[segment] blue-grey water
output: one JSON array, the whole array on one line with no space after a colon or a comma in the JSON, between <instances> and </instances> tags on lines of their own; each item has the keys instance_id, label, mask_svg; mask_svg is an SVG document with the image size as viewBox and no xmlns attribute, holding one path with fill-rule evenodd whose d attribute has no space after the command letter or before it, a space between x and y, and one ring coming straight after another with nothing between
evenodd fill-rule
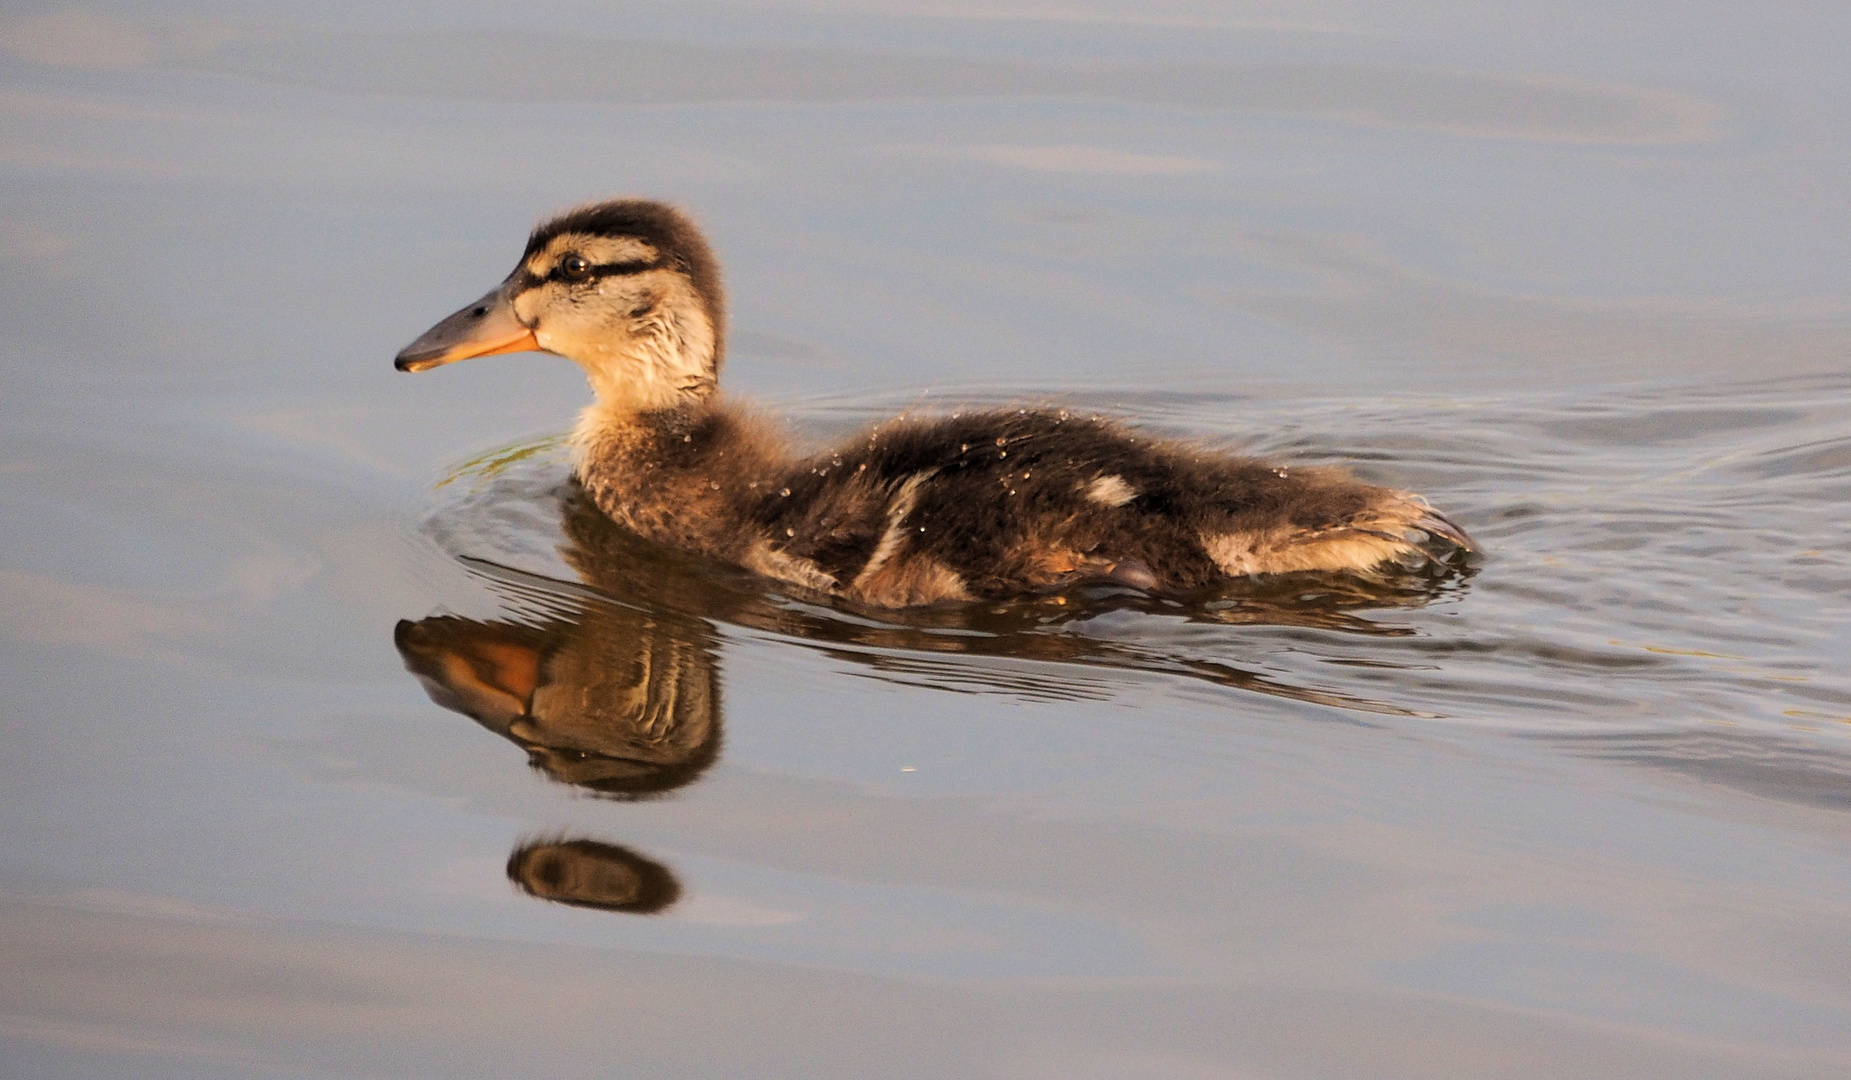
<instances>
[{"instance_id":1,"label":"blue-grey water","mask_svg":"<svg viewBox=\"0 0 1851 1080\"><path fill-rule=\"evenodd\" d=\"M1851 1074L1851 78L1847 8L1644 3L837 2L287 5L180 0L173 4L10 5L0 26L0 914L0 1073L8 1077L983 1077L1001 1080L1290 1080L1331 1077L1840 1077ZM829 607L638 544L575 499L558 438L588 394L572 364L536 354L490 357L414 378L390 370L399 346L507 273L536 217L615 192L673 198L704 222L726 267L735 328L724 385L819 442L890 415L1029 402L1121 415L1144 428L1423 491L1483 542L1482 560L1366 586L1340 580L1270 583L1190 608L1113 592L887 617ZM546 674L528 716L481 686L524 663Z\"/></svg>"}]
</instances>

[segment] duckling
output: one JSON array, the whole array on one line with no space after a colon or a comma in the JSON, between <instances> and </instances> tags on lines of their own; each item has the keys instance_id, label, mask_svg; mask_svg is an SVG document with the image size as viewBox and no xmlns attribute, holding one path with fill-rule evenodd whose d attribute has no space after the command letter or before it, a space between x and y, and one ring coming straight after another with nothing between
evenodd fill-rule
<instances>
[{"instance_id":1,"label":"duckling","mask_svg":"<svg viewBox=\"0 0 1851 1080\"><path fill-rule=\"evenodd\" d=\"M1160 594L1183 593L1250 576L1308 572L1366 573L1386 562L1475 548L1467 534L1416 494L1358 482L1341 469L1287 467L1146 435L1108 419L1033 408L890 421L816 456L796 456L767 424L717 391L725 340L725 314L719 265L701 232L685 214L661 202L621 199L579 206L536 227L515 270L496 289L435 325L396 356L397 369L416 373L470 357L521 351L543 351L573 360L585 370L595 396L569 437L575 474L604 515L651 541L740 566L783 583L880 609L1000 599L1096 581Z\"/></svg>"}]
</instances>

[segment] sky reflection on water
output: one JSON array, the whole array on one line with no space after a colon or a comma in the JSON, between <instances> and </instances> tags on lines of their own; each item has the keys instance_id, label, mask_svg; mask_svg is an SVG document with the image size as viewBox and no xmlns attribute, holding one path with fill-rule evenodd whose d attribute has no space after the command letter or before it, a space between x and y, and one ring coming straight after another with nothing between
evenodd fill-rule
<instances>
[{"instance_id":1,"label":"sky reflection on water","mask_svg":"<svg viewBox=\"0 0 1851 1080\"><path fill-rule=\"evenodd\" d=\"M14 317L0 346L0 703L9 830L0 846L0 1071L24 1077L657 1075L1103 1077L1834 1076L1851 1069L1851 795L1851 496L1849 15L1826 5L1732 11L1681 4L1420 5L787 3L273 8L202 0L167 7L25 5L0 19L0 283ZM389 370L397 346L506 269L527 226L554 207L620 190L675 198L699 214L726 263L736 331L726 381L819 438L895 412L1030 398L1125 414L1145 426L1428 492L1487 546L1483 564L1366 595L1247 594L1216 610L1179 612L1118 594L904 621L822 608L622 546L588 562L554 442L586 393L572 366L546 357L493 357L412 381ZM492 695L536 680L543 665L600 707L553 728ZM405 661L437 687L473 672L477 725L431 703ZM444 648L401 654L420 619Z\"/></svg>"}]
</instances>

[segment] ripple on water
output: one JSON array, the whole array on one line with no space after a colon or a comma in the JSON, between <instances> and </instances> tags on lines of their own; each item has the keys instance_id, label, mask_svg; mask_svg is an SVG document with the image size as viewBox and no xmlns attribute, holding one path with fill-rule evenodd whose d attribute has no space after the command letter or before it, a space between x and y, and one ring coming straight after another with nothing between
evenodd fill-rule
<instances>
[{"instance_id":1,"label":"ripple on water","mask_svg":"<svg viewBox=\"0 0 1851 1080\"><path fill-rule=\"evenodd\" d=\"M1452 398L1274 400L1228 395L1101 393L1061 397L1067 409L1115 413L1150 428L1295 461L1352 461L1367 478L1421 489L1478 535L1489 554L1474 570L1427 566L1374 586L1341 579L1252 583L1186 606L1107 589L941 612L863 612L783 595L738 572L688 560L621 535L574 494L556 436L493 450L463 465L436 490L424 531L511 604L555 592L567 608L603 602L668 612L791 647L823 651L860 676L957 693L995 693L1037 700L1139 696L1152 678L1190 681L1231 695L1266 694L1312 703L1346 715L1415 717L1508 728L1603 754L1671 762L1683 733L1700 732L1704 747L1802 745L1796 792L1851 759L1851 686L1843 669L1851 556L1842 510L1851 452L1851 380L1812 378L1727 387L1653 386L1586 399L1567 393L1460 400ZM793 427L821 438L916 407L916 400L832 398L794 403ZM1702 766L1748 789L1784 773ZM945 412L1022 400L993 394L933 406ZM1736 734L1717 742L1714 723L1736 724Z\"/></svg>"}]
</instances>

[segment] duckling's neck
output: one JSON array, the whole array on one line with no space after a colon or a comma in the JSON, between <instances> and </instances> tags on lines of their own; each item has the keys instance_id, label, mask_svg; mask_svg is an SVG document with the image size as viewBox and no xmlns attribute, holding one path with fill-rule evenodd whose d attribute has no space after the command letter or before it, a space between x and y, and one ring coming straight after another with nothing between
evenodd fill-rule
<instances>
[{"instance_id":1,"label":"duckling's neck","mask_svg":"<svg viewBox=\"0 0 1851 1080\"><path fill-rule=\"evenodd\" d=\"M600 509L616 522L659 543L737 562L758 538L746 524L746 511L787 462L783 444L761 425L710 392L667 408L640 411L601 400L584 411L570 439L575 472Z\"/></svg>"},{"instance_id":2,"label":"duckling's neck","mask_svg":"<svg viewBox=\"0 0 1851 1080\"><path fill-rule=\"evenodd\" d=\"M648 414L679 410L714 396L723 346L720 324L692 294L675 294L623 316L581 323L565 317L542 320L533 332L541 348L573 359L586 373L600 408L612 416L624 413Z\"/></svg>"}]
</instances>

